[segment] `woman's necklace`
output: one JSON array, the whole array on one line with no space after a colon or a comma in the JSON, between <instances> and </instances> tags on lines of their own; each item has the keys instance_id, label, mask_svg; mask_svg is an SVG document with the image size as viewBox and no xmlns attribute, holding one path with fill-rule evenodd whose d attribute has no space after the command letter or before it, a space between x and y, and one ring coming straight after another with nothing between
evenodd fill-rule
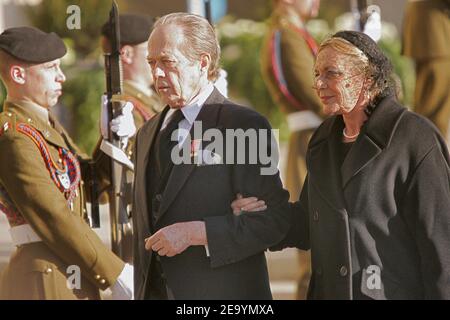
<instances>
[{"instance_id":1,"label":"woman's necklace","mask_svg":"<svg viewBox=\"0 0 450 320\"><path fill-rule=\"evenodd\" d=\"M352 139L356 138L359 134L359 132L356 134L351 136L347 135L345 131L345 127L344 126L343 133L344 137L348 139Z\"/></svg>"}]
</instances>

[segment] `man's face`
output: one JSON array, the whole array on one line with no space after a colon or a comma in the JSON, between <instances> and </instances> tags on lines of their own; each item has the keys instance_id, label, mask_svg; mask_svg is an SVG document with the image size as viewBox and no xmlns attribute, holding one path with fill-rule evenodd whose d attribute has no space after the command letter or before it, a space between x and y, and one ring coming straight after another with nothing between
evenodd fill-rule
<instances>
[{"instance_id":1,"label":"man's face","mask_svg":"<svg viewBox=\"0 0 450 320\"><path fill-rule=\"evenodd\" d=\"M60 58L52 61L40 64L29 66L31 67L26 68L25 74L24 93L32 102L34 102L47 109L55 105L62 93L62 83L66 80L65 76L60 68Z\"/></svg>"},{"instance_id":2,"label":"man's face","mask_svg":"<svg viewBox=\"0 0 450 320\"><path fill-rule=\"evenodd\" d=\"M196 61L190 61L182 51L183 41L183 36L181 30L176 26L164 25L156 28L151 35L149 39L148 55L147 59L150 66L154 81L155 88L164 103L168 104L172 108L180 108L186 105L199 93L202 83L201 79L206 78L205 71L202 71L200 58Z\"/></svg>"},{"instance_id":3,"label":"man's face","mask_svg":"<svg viewBox=\"0 0 450 320\"><path fill-rule=\"evenodd\" d=\"M319 52L316 60L315 69L315 85L317 93L321 100L326 114L339 114L348 113L352 111L360 100L363 86L366 80L364 69L361 62L356 57L341 53L330 47L326 47Z\"/></svg>"}]
</instances>

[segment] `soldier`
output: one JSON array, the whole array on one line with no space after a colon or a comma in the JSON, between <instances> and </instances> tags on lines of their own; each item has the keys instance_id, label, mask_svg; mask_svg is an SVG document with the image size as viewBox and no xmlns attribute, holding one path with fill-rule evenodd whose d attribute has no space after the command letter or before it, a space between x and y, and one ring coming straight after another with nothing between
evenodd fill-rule
<instances>
[{"instance_id":1,"label":"soldier","mask_svg":"<svg viewBox=\"0 0 450 320\"><path fill-rule=\"evenodd\" d=\"M153 81L150 69L146 59L147 55L147 43L152 27L151 18L142 15L132 14L120 14L119 19L120 28L121 60L123 69L124 91L127 100L132 102L134 106L133 114L135 122L137 128L139 128L156 113L162 110L163 106L153 87ZM110 31L108 23L105 23L102 28L102 35L101 44L104 52L110 52Z\"/></svg>"},{"instance_id":2,"label":"soldier","mask_svg":"<svg viewBox=\"0 0 450 320\"><path fill-rule=\"evenodd\" d=\"M416 84L414 100L414 111L430 119L438 128L449 144L450 142L449 134L450 110L450 96L448 92L450 85L450 49L449 45L450 39L450 0L426 0L422 1L408 1L405 14L403 36L403 54L410 57L415 61L416 75Z\"/></svg>"},{"instance_id":3,"label":"soldier","mask_svg":"<svg viewBox=\"0 0 450 320\"><path fill-rule=\"evenodd\" d=\"M305 28L305 22L309 19L318 15L320 0L275 0L274 8L269 29L266 35L261 57L261 64L263 77L271 95L274 101L286 115L290 133L288 155L285 177L285 185L289 192L291 201L298 199L306 174L305 156L309 140L314 131L322 121L323 116L320 101L313 89L313 81L312 72L317 49L317 45L315 41ZM305 298L310 276L310 259L309 252L301 251L300 256L300 262L299 287L297 296L300 300Z\"/></svg>"},{"instance_id":4,"label":"soldier","mask_svg":"<svg viewBox=\"0 0 450 320\"><path fill-rule=\"evenodd\" d=\"M0 76L7 90L4 112L0 114L0 212L5 213L11 228L10 233L16 249L2 275L0 286L0 299L100 299L99 290L112 289L113 298L131 298L133 268L121 260L108 249L87 223L86 204L88 181L82 182L93 162L81 153L63 128L52 116L49 109L56 104L62 92L62 87L65 77L60 68L60 59L67 52L64 43L55 33L46 33L32 27L21 27L6 29L0 36ZM117 124L127 138L133 130L122 130L132 126L131 109ZM100 164L105 156L98 151L93 158ZM68 276L74 275L73 282L69 285ZM81 275L77 280L77 269Z\"/></svg>"},{"instance_id":5,"label":"soldier","mask_svg":"<svg viewBox=\"0 0 450 320\"><path fill-rule=\"evenodd\" d=\"M156 113L162 110L163 106L158 96L154 90L152 74L146 59L147 55L147 43L152 27L152 23L151 18L143 15L131 14L122 14L119 16L120 32L121 58L123 76L123 80L124 99L132 102L134 106L133 115L135 123L138 129L148 120L153 117ZM127 262L132 262L132 229L130 220L131 212L131 197L127 197L128 211L128 217L124 216L122 219L130 222L124 224L124 232L122 236L122 246L123 248L121 257ZM109 25L107 21L102 27L102 34L101 43L103 51L107 54L111 49L111 38ZM133 178L133 172L127 169L126 174L126 190L131 190ZM127 150L128 158L132 158L134 139L132 139L128 145Z\"/></svg>"}]
</instances>

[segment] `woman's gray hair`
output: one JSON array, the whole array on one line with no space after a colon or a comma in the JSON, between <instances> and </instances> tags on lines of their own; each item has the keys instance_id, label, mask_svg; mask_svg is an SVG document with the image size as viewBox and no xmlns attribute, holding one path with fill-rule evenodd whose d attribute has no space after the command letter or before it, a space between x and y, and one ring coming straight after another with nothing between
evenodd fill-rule
<instances>
[{"instance_id":1,"label":"woman's gray hair","mask_svg":"<svg viewBox=\"0 0 450 320\"><path fill-rule=\"evenodd\" d=\"M183 35L183 43L181 50L185 56L189 58L192 62L198 60L202 54L206 53L210 55L211 61L208 71L208 79L213 82L219 77L220 48L213 26L204 18L198 15L180 12L178 13L173 13L163 16L155 22L153 29L154 30L163 25L171 25L178 26Z\"/></svg>"}]
</instances>

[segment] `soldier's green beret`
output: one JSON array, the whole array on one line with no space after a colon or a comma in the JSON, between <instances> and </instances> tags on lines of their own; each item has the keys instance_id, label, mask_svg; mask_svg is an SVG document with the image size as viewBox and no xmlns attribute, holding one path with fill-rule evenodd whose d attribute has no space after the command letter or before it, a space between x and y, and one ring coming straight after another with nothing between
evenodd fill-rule
<instances>
[{"instance_id":1,"label":"soldier's green beret","mask_svg":"<svg viewBox=\"0 0 450 320\"><path fill-rule=\"evenodd\" d=\"M152 18L144 15L132 14L119 14L120 35L120 39L121 45L136 45L147 41L150 35L151 31L153 25ZM109 40L111 32L110 34L109 22L106 22L102 27L102 35Z\"/></svg>"},{"instance_id":2,"label":"soldier's green beret","mask_svg":"<svg viewBox=\"0 0 450 320\"><path fill-rule=\"evenodd\" d=\"M0 48L17 59L31 63L45 63L60 58L66 54L67 50L65 45L61 38L56 33L46 33L34 27L18 27L6 29L0 36Z\"/></svg>"}]
</instances>

